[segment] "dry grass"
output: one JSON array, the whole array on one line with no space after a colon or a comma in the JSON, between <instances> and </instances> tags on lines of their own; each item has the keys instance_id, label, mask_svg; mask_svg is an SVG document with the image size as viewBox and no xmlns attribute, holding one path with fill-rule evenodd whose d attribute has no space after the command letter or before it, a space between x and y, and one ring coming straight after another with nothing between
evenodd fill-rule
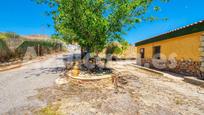
<instances>
[{"instance_id":1,"label":"dry grass","mask_svg":"<svg viewBox=\"0 0 204 115\"><path fill-rule=\"evenodd\" d=\"M175 97L174 100L176 104L176 105L180 105L184 104L184 100L183 99L179 97Z\"/></svg>"},{"instance_id":2,"label":"dry grass","mask_svg":"<svg viewBox=\"0 0 204 115\"><path fill-rule=\"evenodd\" d=\"M58 111L60 105L59 104L57 105L49 105L46 107L42 109L35 113L38 115L63 115L59 112Z\"/></svg>"}]
</instances>

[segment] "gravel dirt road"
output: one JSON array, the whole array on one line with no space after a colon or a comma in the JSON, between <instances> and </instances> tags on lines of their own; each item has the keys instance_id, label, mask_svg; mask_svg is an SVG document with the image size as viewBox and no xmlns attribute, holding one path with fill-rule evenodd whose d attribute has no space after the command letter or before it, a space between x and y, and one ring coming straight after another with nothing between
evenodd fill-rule
<instances>
[{"instance_id":1,"label":"gravel dirt road","mask_svg":"<svg viewBox=\"0 0 204 115\"><path fill-rule=\"evenodd\" d=\"M71 114L76 115L86 114L91 115L125 115L123 114L132 115L200 115L204 115L204 89L184 82L180 79L171 78L162 76L162 75L150 72L134 67L135 61L122 61L110 63L109 66L115 69L119 75L118 89L116 90L110 80L92 81L87 82L69 81L69 83L61 86L54 85L54 81L63 73L63 66L62 55L57 57L52 57L43 62L39 62L28 65L21 68L0 73L0 114L4 114L4 113L20 115L27 113L33 114L31 110L34 108L40 108L44 106L48 103L52 105L57 105L57 112L67 115Z\"/></svg>"},{"instance_id":2,"label":"gravel dirt road","mask_svg":"<svg viewBox=\"0 0 204 115\"><path fill-rule=\"evenodd\" d=\"M13 115L14 114L21 115L22 112L27 113L24 110L35 107L38 107L45 106L46 103L43 102L36 99L37 100L29 100L29 96L30 97L37 94L38 93L36 89L52 86L53 85L55 80L63 71L64 66L63 63L62 59L62 55L54 56L52 56L46 60L45 60L27 65L20 68L15 69L6 71L4 72L0 72L0 115L5 114L5 112L7 112Z\"/></svg>"}]
</instances>

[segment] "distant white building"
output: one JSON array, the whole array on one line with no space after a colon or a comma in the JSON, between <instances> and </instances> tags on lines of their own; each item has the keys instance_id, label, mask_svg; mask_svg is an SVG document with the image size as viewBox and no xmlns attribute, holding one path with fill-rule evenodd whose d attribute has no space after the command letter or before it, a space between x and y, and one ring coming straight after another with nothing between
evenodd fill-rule
<instances>
[{"instance_id":1,"label":"distant white building","mask_svg":"<svg viewBox=\"0 0 204 115\"><path fill-rule=\"evenodd\" d=\"M81 57L81 47L78 45L69 44L68 46L67 44L68 53L69 55L68 60L72 61L74 56L76 59L80 59Z\"/></svg>"}]
</instances>

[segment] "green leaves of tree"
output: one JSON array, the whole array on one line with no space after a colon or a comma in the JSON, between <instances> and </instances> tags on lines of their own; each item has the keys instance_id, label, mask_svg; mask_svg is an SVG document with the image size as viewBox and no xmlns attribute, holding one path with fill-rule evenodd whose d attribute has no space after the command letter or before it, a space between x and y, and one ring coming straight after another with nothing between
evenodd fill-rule
<instances>
[{"instance_id":1,"label":"green leaves of tree","mask_svg":"<svg viewBox=\"0 0 204 115\"><path fill-rule=\"evenodd\" d=\"M50 13L52 16L55 24L55 28L60 39L64 39L69 42L77 42L83 48L88 50L92 52L99 52L103 50L110 42L119 41L123 41L122 35L124 34L138 23L145 19L144 15L147 11L153 1L154 0L35 0L39 3L43 3L48 5L51 9ZM158 7L154 7L155 12L161 9ZM154 20L154 17L149 17L149 20ZM160 0L163 2L167 2L170 0Z\"/></svg>"}]
</instances>

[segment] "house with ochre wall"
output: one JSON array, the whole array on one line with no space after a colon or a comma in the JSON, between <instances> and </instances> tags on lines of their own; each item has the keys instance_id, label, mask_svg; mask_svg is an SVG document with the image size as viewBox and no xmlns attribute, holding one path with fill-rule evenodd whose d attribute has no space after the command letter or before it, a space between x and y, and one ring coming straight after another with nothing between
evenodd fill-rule
<instances>
[{"instance_id":1,"label":"house with ochre wall","mask_svg":"<svg viewBox=\"0 0 204 115\"><path fill-rule=\"evenodd\" d=\"M197 22L193 24L185 26L161 35L154 37L135 43L135 45L137 48L138 57L137 58L137 64L139 65L157 69L162 70L169 71L186 75L191 76L195 76L203 79L204 73L204 23L204 19L203 21Z\"/></svg>"}]
</instances>

